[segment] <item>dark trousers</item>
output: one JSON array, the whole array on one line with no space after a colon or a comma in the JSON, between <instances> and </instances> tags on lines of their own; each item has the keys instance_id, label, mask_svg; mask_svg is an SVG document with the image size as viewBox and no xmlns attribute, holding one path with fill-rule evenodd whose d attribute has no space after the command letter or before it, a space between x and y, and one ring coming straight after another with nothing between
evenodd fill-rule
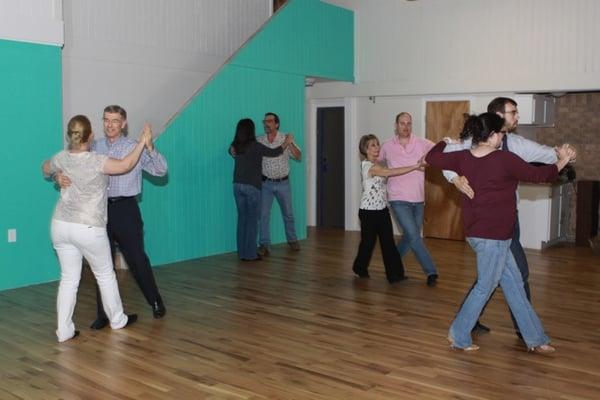
<instances>
[{"instance_id":1,"label":"dark trousers","mask_svg":"<svg viewBox=\"0 0 600 400\"><path fill-rule=\"evenodd\" d=\"M524 250L520 242L520 231L518 215L517 213L513 235L510 247L511 252L516 262L516 264L521 274L527 299L531 302L530 287L528 282L529 272L528 264ZM511 318L516 331L519 331L518 326L513 314L511 313ZM474 287L476 282L475 282L467 294L466 298ZM486 304L481 313L482 315L485 310ZM489 297L491 299L493 295Z\"/></svg>"},{"instance_id":2,"label":"dark trousers","mask_svg":"<svg viewBox=\"0 0 600 400\"><path fill-rule=\"evenodd\" d=\"M369 265L377 238L379 239L382 254L387 278L389 282L395 282L404 278L404 267L394 241L392 223L388 208L381 210L359 210L359 217L361 225L361 240L356 258L353 265L353 271L359 275L367 275Z\"/></svg>"},{"instance_id":3,"label":"dark trousers","mask_svg":"<svg viewBox=\"0 0 600 400\"><path fill-rule=\"evenodd\" d=\"M149 305L153 305L156 301L160 301L160 295L154 277L149 259L144 250L143 227L143 222L138 204L135 197L131 197L114 202L109 201L108 206L108 218L107 231L111 247L112 254L114 260L115 250L115 244L118 246L125 259L130 271L141 290ZM99 317L104 315L100 296L97 296L97 302L98 306L97 311Z\"/></svg>"}]
</instances>

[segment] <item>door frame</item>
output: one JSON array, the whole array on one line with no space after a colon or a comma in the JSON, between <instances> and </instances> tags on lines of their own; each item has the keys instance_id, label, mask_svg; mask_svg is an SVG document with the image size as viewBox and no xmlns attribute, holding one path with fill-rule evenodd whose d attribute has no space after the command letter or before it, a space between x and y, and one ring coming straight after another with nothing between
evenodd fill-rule
<instances>
[{"instance_id":1,"label":"door frame","mask_svg":"<svg viewBox=\"0 0 600 400\"><path fill-rule=\"evenodd\" d=\"M350 183L354 176L359 177L358 151L352 152L358 140L357 133L356 113L357 105L356 98L335 98L331 99L309 99L308 104L308 134L306 138L306 182L307 226L316 226L317 222L317 119L317 108L344 107L344 177L345 203L344 230L360 230L357 213L359 200L352 193L348 193L348 189L354 187Z\"/></svg>"}]
</instances>

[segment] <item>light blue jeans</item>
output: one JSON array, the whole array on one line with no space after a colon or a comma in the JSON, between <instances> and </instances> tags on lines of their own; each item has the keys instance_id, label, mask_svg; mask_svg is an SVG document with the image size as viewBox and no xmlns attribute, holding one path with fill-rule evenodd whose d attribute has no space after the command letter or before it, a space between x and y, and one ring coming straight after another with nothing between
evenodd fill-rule
<instances>
[{"instance_id":1,"label":"light blue jeans","mask_svg":"<svg viewBox=\"0 0 600 400\"><path fill-rule=\"evenodd\" d=\"M457 347L464 348L472 345L471 332L485 304L496 288L500 284L509 307L517 322L519 329L528 348L531 348L551 342L544 332L542 324L532 307L526 296L520 271L517 266L514 257L510 251L511 239L505 240L496 240L471 237L467 237L467 241L476 253L477 267L477 281L456 316L450 327L449 335Z\"/></svg>"},{"instance_id":2,"label":"light blue jeans","mask_svg":"<svg viewBox=\"0 0 600 400\"><path fill-rule=\"evenodd\" d=\"M251 185L239 183L234 183L233 188L238 215L237 228L237 245L238 255L240 259L249 260L257 259L257 251L256 242L258 226L258 219L260 204L260 197L261 193L259 189Z\"/></svg>"},{"instance_id":3,"label":"light blue jeans","mask_svg":"<svg viewBox=\"0 0 600 400\"><path fill-rule=\"evenodd\" d=\"M421 236L421 229L423 224L424 210L424 202L415 203L403 201L390 201L389 203L396 219L403 231L403 235L401 241L397 244L398 251L403 258L409 249L413 251L424 272L427 276L437 274L436 266L429 252L425 246L424 242Z\"/></svg>"},{"instance_id":4,"label":"light blue jeans","mask_svg":"<svg viewBox=\"0 0 600 400\"><path fill-rule=\"evenodd\" d=\"M270 226L270 221L273 199L276 198L280 207L285 229L286 238L288 242L293 242L297 241L294 217L292 207L291 189L289 179L279 182L275 182L267 180L263 181L261 193L260 237L259 244L267 247L271 246Z\"/></svg>"}]
</instances>

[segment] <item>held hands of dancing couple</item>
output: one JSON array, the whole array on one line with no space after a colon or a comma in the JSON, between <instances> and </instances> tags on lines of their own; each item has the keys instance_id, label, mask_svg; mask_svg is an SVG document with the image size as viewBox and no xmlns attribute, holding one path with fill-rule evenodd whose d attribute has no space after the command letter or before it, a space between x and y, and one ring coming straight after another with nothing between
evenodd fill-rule
<instances>
[{"instance_id":1,"label":"held hands of dancing couple","mask_svg":"<svg viewBox=\"0 0 600 400\"><path fill-rule=\"evenodd\" d=\"M392 168L388 168L376 163L369 169L369 175L374 176L388 177L402 175L415 171L424 171L427 164L425 161L425 156L424 156L418 160L417 164L411 166L403 167Z\"/></svg>"},{"instance_id":2,"label":"held hands of dancing couple","mask_svg":"<svg viewBox=\"0 0 600 400\"><path fill-rule=\"evenodd\" d=\"M131 153L121 160L109 158L104 165L103 172L110 175L121 174L129 171L136 165L144 149L150 152L154 150L153 138L151 125L146 123L140 136L139 141L136 147ZM57 171L53 177L56 182L61 188L65 188L71 185L71 180L61 171ZM71 149L72 152L89 151L93 137L93 133L88 141L82 144L80 148L76 149ZM48 177L52 177L50 169L50 160L43 162L42 169L44 176Z\"/></svg>"}]
</instances>

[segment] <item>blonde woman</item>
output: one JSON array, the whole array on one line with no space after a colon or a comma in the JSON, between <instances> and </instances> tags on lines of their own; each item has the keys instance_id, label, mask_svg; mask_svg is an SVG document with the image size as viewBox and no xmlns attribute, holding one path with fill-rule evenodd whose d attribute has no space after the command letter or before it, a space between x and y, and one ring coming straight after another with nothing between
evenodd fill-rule
<instances>
[{"instance_id":1,"label":"blonde woman","mask_svg":"<svg viewBox=\"0 0 600 400\"><path fill-rule=\"evenodd\" d=\"M369 278L368 268L377 238L379 238L387 279L391 284L405 279L404 268L401 258L394 241L392 224L386 200L386 177L402 175L423 168L421 159L417 165L405 167L387 168L377 164L380 147L379 140L375 135L369 134L362 137L359 143L359 151L363 160L361 164L362 182L363 189L359 212L359 217L361 225L361 240L356 258L353 265L353 272L361 278Z\"/></svg>"},{"instance_id":2,"label":"blonde woman","mask_svg":"<svg viewBox=\"0 0 600 400\"><path fill-rule=\"evenodd\" d=\"M46 176L61 171L73 181L70 186L62 189L51 222L51 235L53 246L57 253L61 269L61 276L57 298L57 335L59 343L79 336L72 320L81 273L83 256L88 261L98 283L106 313L113 329L119 329L137 321L137 314L124 315L112 261L110 247L106 231L108 174L122 174L132 169L138 161L145 147L151 145L152 135L150 127L146 126L138 144L132 152L122 160L113 159L106 156L90 152L90 145L93 141L93 135L89 118L79 114L69 121L67 131L68 149L62 151L43 163L43 171Z\"/></svg>"}]
</instances>

